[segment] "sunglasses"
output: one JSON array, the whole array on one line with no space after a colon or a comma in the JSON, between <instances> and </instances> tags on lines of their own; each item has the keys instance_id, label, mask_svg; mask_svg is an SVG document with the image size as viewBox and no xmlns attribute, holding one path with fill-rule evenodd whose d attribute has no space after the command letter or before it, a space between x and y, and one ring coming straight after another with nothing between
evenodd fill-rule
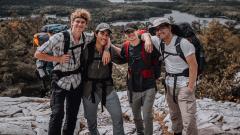
<instances>
[{"instance_id":1,"label":"sunglasses","mask_svg":"<svg viewBox=\"0 0 240 135\"><path fill-rule=\"evenodd\" d=\"M130 34L134 32L136 30L130 29L126 31L125 30L125 34Z\"/></svg>"}]
</instances>

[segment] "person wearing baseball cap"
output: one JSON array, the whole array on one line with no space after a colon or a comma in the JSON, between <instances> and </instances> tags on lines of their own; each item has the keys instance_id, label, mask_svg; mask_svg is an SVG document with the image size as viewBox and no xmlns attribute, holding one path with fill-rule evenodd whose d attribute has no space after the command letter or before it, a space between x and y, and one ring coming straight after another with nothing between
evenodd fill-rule
<instances>
[{"instance_id":1,"label":"person wearing baseball cap","mask_svg":"<svg viewBox=\"0 0 240 135\"><path fill-rule=\"evenodd\" d=\"M160 74L160 67L158 64L158 58L159 54L156 48L153 48L153 51L149 53L146 50L146 46L151 45L151 41L149 33L147 33L143 30L138 30L137 24L128 23L124 28L125 41L121 49L119 47L119 54L123 61L128 62L127 80L128 94L128 98L133 115L134 122L136 127L136 134L141 135L153 135L153 104L155 99L156 89L156 80L159 76L158 71ZM112 47L117 48L118 47Z\"/></svg>"},{"instance_id":2,"label":"person wearing baseball cap","mask_svg":"<svg viewBox=\"0 0 240 135\"><path fill-rule=\"evenodd\" d=\"M131 31L133 31L138 30L138 26L134 23L129 23L125 25L124 28L124 32Z\"/></svg>"},{"instance_id":3,"label":"person wearing baseball cap","mask_svg":"<svg viewBox=\"0 0 240 135\"><path fill-rule=\"evenodd\" d=\"M167 18L158 18L153 21L153 25L152 28L156 31L156 36L152 36L152 42L155 47L161 52L163 62L165 63L165 67L166 75L165 79L164 84L166 91L166 98L169 108L170 115L172 122L172 130L174 131L174 135L197 135L198 133L196 123L196 116L195 118L196 110L195 88L197 76L197 68L198 68L195 54L195 50L194 45L190 43L187 39L182 38L172 33L172 25ZM185 60L177 53L177 46L179 46L183 53Z\"/></svg>"},{"instance_id":4,"label":"person wearing baseball cap","mask_svg":"<svg viewBox=\"0 0 240 135\"><path fill-rule=\"evenodd\" d=\"M105 31L107 30L109 33L110 35L112 32L112 31L109 24L105 23L101 23L98 25L97 26L95 30L95 32L102 31L100 32Z\"/></svg>"},{"instance_id":5,"label":"person wearing baseball cap","mask_svg":"<svg viewBox=\"0 0 240 135\"><path fill-rule=\"evenodd\" d=\"M83 73L84 83L83 99L84 111L84 115L87 120L89 130L91 135L99 135L99 132L97 128L97 115L98 105L101 101L102 107L103 112L103 106L105 107L111 116L112 121L113 125L113 135L124 135L122 112L119 99L117 93L113 90L112 67L112 61L105 66L102 61L102 56L104 49L110 42L110 36L112 32L109 24L105 23L100 23L96 28L94 34L95 38L87 45L84 51L83 59L84 63L84 69ZM111 59L114 63L114 50L110 48L110 53L112 57Z\"/></svg>"},{"instance_id":6,"label":"person wearing baseball cap","mask_svg":"<svg viewBox=\"0 0 240 135\"><path fill-rule=\"evenodd\" d=\"M80 106L82 94L82 74L81 70L83 65L81 59L85 45L89 43L88 41L92 40L93 36L86 33L85 30L91 19L90 13L85 9L77 9L71 13L70 28L68 30L54 34L49 40L38 47L34 55L38 60L52 62L54 66L51 75L51 91L52 93L50 101L51 105L51 113L49 122L48 135L61 135L61 133L65 135L73 135L76 124L78 111ZM107 64L110 56L109 52L104 51L104 58L103 62ZM66 105L65 114L64 111L64 106ZM65 118L64 125L63 122L64 116Z\"/></svg>"}]
</instances>

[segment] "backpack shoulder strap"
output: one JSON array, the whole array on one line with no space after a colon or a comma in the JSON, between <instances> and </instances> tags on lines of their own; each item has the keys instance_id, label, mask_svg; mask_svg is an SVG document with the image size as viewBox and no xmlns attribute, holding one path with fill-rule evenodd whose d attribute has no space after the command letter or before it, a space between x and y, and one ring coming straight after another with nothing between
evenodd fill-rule
<instances>
[{"instance_id":1,"label":"backpack shoulder strap","mask_svg":"<svg viewBox=\"0 0 240 135\"><path fill-rule=\"evenodd\" d=\"M70 46L70 35L68 31L63 31L64 39L64 54L67 54L68 51Z\"/></svg>"},{"instance_id":2,"label":"backpack shoulder strap","mask_svg":"<svg viewBox=\"0 0 240 135\"><path fill-rule=\"evenodd\" d=\"M84 70L84 66L85 64L84 63L86 62L84 56L85 58L84 54L85 40L85 34L83 33L82 32L83 42L81 45L81 49L80 60L80 64L81 62L80 66L82 73Z\"/></svg>"},{"instance_id":3,"label":"backpack shoulder strap","mask_svg":"<svg viewBox=\"0 0 240 135\"><path fill-rule=\"evenodd\" d=\"M80 44L81 48L80 60L81 62L81 58L83 61L82 57L83 58L84 49L85 45L85 38L86 38L84 33L82 33L83 42L84 43Z\"/></svg>"},{"instance_id":4,"label":"backpack shoulder strap","mask_svg":"<svg viewBox=\"0 0 240 135\"><path fill-rule=\"evenodd\" d=\"M129 48L130 42L126 41L126 43L125 41L123 46L125 50L125 54L127 62L129 61Z\"/></svg>"},{"instance_id":5,"label":"backpack shoulder strap","mask_svg":"<svg viewBox=\"0 0 240 135\"><path fill-rule=\"evenodd\" d=\"M85 43L86 38L84 33L82 33L83 43Z\"/></svg>"},{"instance_id":6,"label":"backpack shoulder strap","mask_svg":"<svg viewBox=\"0 0 240 135\"><path fill-rule=\"evenodd\" d=\"M87 55L88 53L87 60L87 64L89 64L93 62L94 58L94 54L95 48L94 50L95 44L97 42L94 41L90 42L87 46L87 52L88 50Z\"/></svg>"},{"instance_id":7,"label":"backpack shoulder strap","mask_svg":"<svg viewBox=\"0 0 240 135\"><path fill-rule=\"evenodd\" d=\"M161 40L159 47L159 51L163 57L163 55L165 50L165 46L163 40Z\"/></svg>"},{"instance_id":8,"label":"backpack shoulder strap","mask_svg":"<svg viewBox=\"0 0 240 135\"><path fill-rule=\"evenodd\" d=\"M95 43L93 39L91 42L87 44L85 50L84 49L84 54L82 58L82 64L81 64L83 68L83 71L85 72L82 73L85 80L86 79L88 78L88 68L90 64L91 63L92 63L94 56L94 47Z\"/></svg>"},{"instance_id":9,"label":"backpack shoulder strap","mask_svg":"<svg viewBox=\"0 0 240 135\"><path fill-rule=\"evenodd\" d=\"M112 70L113 64L111 60L108 64L109 68L109 78L113 77L112 76ZM112 48L110 46L109 50L111 57L112 55Z\"/></svg>"},{"instance_id":10,"label":"backpack shoulder strap","mask_svg":"<svg viewBox=\"0 0 240 135\"><path fill-rule=\"evenodd\" d=\"M67 55L70 45L70 35L68 31L63 31L62 34L63 32L64 40L64 51L63 49L65 55L66 53ZM60 64L59 62L55 64L54 67Z\"/></svg>"},{"instance_id":11,"label":"backpack shoulder strap","mask_svg":"<svg viewBox=\"0 0 240 135\"><path fill-rule=\"evenodd\" d=\"M178 36L175 43L176 51L179 56L180 57L187 63L186 59L181 48L180 43L182 39L183 38Z\"/></svg>"},{"instance_id":12,"label":"backpack shoulder strap","mask_svg":"<svg viewBox=\"0 0 240 135\"><path fill-rule=\"evenodd\" d=\"M86 35L83 33L85 32L82 33L83 43L81 45L81 49L83 50L85 46Z\"/></svg>"}]
</instances>

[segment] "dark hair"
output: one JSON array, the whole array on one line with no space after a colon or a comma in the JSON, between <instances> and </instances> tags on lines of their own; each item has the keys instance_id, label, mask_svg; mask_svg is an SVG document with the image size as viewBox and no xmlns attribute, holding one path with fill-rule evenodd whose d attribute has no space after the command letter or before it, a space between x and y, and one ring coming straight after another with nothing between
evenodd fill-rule
<instances>
[{"instance_id":1,"label":"dark hair","mask_svg":"<svg viewBox=\"0 0 240 135\"><path fill-rule=\"evenodd\" d=\"M173 26L171 24L167 23L162 23L164 24L160 24L159 26L169 27Z\"/></svg>"}]
</instances>

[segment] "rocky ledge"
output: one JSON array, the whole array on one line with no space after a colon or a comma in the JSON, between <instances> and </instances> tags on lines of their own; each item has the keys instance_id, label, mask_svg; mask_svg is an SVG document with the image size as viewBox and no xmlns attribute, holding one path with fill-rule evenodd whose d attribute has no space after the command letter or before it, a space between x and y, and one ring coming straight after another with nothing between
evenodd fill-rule
<instances>
[{"instance_id":1,"label":"rocky ledge","mask_svg":"<svg viewBox=\"0 0 240 135\"><path fill-rule=\"evenodd\" d=\"M47 135L49 116L51 112L49 104L49 99L42 98L20 97L18 98L0 97L0 135ZM197 102L197 121L199 133L201 135L213 135L217 134L232 135L240 135L240 104L229 102L217 102L210 99L198 99ZM158 94L157 93L156 98L154 105L154 134L157 135L167 134L165 131L171 132L170 127L171 127L171 123L166 105L164 99L164 95ZM126 94L126 92L119 92L118 94L120 99L123 113L124 120L125 134L130 135L135 134L135 127L133 123L133 119L131 111ZM112 131L111 120L107 111L106 110L102 113L99 105L98 120L98 127L101 134L108 135L112 135ZM89 133L87 129L86 121L83 116L83 109L82 104L79 113L78 120L75 132L76 135L84 135Z\"/></svg>"}]
</instances>

